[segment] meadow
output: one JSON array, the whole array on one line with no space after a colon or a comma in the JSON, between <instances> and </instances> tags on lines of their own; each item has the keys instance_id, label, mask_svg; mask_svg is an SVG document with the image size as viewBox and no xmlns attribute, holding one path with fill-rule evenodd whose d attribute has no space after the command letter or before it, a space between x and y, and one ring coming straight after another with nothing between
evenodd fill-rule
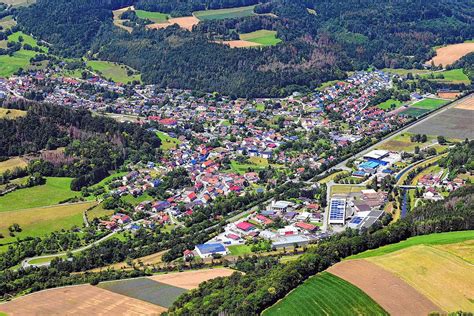
<instances>
[{"instance_id":1,"label":"meadow","mask_svg":"<svg viewBox=\"0 0 474 316\"><path fill-rule=\"evenodd\" d=\"M246 41L257 43L263 46L272 46L277 44L281 42L281 39L277 38L277 33L276 31L266 30L260 30L252 32L240 34L240 39Z\"/></svg>"},{"instance_id":2,"label":"meadow","mask_svg":"<svg viewBox=\"0 0 474 316\"><path fill-rule=\"evenodd\" d=\"M15 168L25 168L27 165L26 161L19 157L16 157L3 161L0 162L0 173L2 173L8 170L12 170Z\"/></svg>"},{"instance_id":3,"label":"meadow","mask_svg":"<svg viewBox=\"0 0 474 316\"><path fill-rule=\"evenodd\" d=\"M251 248L251 246L243 244L244 245L236 245L228 246L228 250L229 250L231 255L240 256L242 256L246 254L250 254L252 253Z\"/></svg>"},{"instance_id":4,"label":"meadow","mask_svg":"<svg viewBox=\"0 0 474 316\"><path fill-rule=\"evenodd\" d=\"M379 305L366 294L358 288L342 279L327 272L323 272L308 279L301 285L291 292L283 299L262 313L263 316L282 315L389 315Z\"/></svg>"},{"instance_id":5,"label":"meadow","mask_svg":"<svg viewBox=\"0 0 474 316\"><path fill-rule=\"evenodd\" d=\"M176 149L177 147L181 142L176 138L174 138L170 136L166 133L165 132L157 131L156 134L160 139L162 143L160 147L161 149L165 150Z\"/></svg>"},{"instance_id":6,"label":"meadow","mask_svg":"<svg viewBox=\"0 0 474 316\"><path fill-rule=\"evenodd\" d=\"M162 13L158 12L153 12L141 10L135 10L136 15L140 18L143 19L147 19L155 23L166 23L170 15Z\"/></svg>"},{"instance_id":7,"label":"meadow","mask_svg":"<svg viewBox=\"0 0 474 316\"><path fill-rule=\"evenodd\" d=\"M10 109L0 108L0 119L17 119L15 118L26 116L26 111L14 109Z\"/></svg>"},{"instance_id":8,"label":"meadow","mask_svg":"<svg viewBox=\"0 0 474 316\"><path fill-rule=\"evenodd\" d=\"M0 239L0 243L4 244L15 241L17 237L21 238L30 237L38 237L43 236L49 233L63 229L69 229L74 226L82 227L83 221L83 212L87 209L93 206L97 202L81 202L83 203L67 204L45 207L41 207L2 212L2 220L0 223L0 232L5 238ZM16 233L14 237L9 235L8 227L15 223L19 224L23 231Z\"/></svg>"},{"instance_id":9,"label":"meadow","mask_svg":"<svg viewBox=\"0 0 474 316\"><path fill-rule=\"evenodd\" d=\"M334 194L343 194L356 193L366 188L363 186L343 185L333 185L331 188L331 195Z\"/></svg>"},{"instance_id":10,"label":"meadow","mask_svg":"<svg viewBox=\"0 0 474 316\"><path fill-rule=\"evenodd\" d=\"M30 188L19 189L0 197L0 212L12 211L30 208L34 208L48 206L57 204L62 201L80 195L80 192L75 192L70 189L72 178L46 177L46 184L32 187Z\"/></svg>"},{"instance_id":11,"label":"meadow","mask_svg":"<svg viewBox=\"0 0 474 316\"><path fill-rule=\"evenodd\" d=\"M35 56L37 52L21 49L21 50L14 52L12 56L8 55L0 55L0 77L8 77L12 75L16 72L21 68L24 69L28 67L30 63L30 59Z\"/></svg>"},{"instance_id":12,"label":"meadow","mask_svg":"<svg viewBox=\"0 0 474 316\"><path fill-rule=\"evenodd\" d=\"M428 112L430 112L430 110L413 107L409 107L409 108L399 113L402 115L408 116L410 117L417 118Z\"/></svg>"},{"instance_id":13,"label":"meadow","mask_svg":"<svg viewBox=\"0 0 474 316\"><path fill-rule=\"evenodd\" d=\"M91 60L86 61L86 66L91 68L95 71L101 74L104 78L109 79L115 82L123 83L127 83L133 81L141 81L141 74L134 74L130 76L127 73L128 70L135 71L127 66L120 64L107 61Z\"/></svg>"},{"instance_id":14,"label":"meadow","mask_svg":"<svg viewBox=\"0 0 474 316\"><path fill-rule=\"evenodd\" d=\"M238 18L246 17L255 15L254 10L254 5L250 6L224 9L210 10L197 11L193 12L193 15L200 20L215 20L219 19Z\"/></svg>"},{"instance_id":15,"label":"meadow","mask_svg":"<svg viewBox=\"0 0 474 316\"><path fill-rule=\"evenodd\" d=\"M402 105L402 101L390 99L377 105L377 107L381 109L386 110L392 109L392 105L394 106L393 109L395 109L401 106Z\"/></svg>"},{"instance_id":16,"label":"meadow","mask_svg":"<svg viewBox=\"0 0 474 316\"><path fill-rule=\"evenodd\" d=\"M10 28L16 25L17 24L16 22L11 15L4 17L0 19L0 26L4 28L2 29L6 29L5 30Z\"/></svg>"},{"instance_id":17,"label":"meadow","mask_svg":"<svg viewBox=\"0 0 474 316\"><path fill-rule=\"evenodd\" d=\"M463 231L440 233L420 236L412 237L398 243L388 245L375 249L366 251L359 254L348 257L346 260L353 259L358 259L374 257L383 255L395 252L412 246L421 245L441 245L458 243L474 239L474 230L468 231Z\"/></svg>"},{"instance_id":18,"label":"meadow","mask_svg":"<svg viewBox=\"0 0 474 316\"><path fill-rule=\"evenodd\" d=\"M423 143L411 142L411 136L416 135L412 133L402 133L376 147L379 149L397 151L413 152L416 146L421 148L426 145L430 143L434 138L433 136L427 136L427 142Z\"/></svg>"},{"instance_id":19,"label":"meadow","mask_svg":"<svg viewBox=\"0 0 474 316\"><path fill-rule=\"evenodd\" d=\"M370 257L370 261L395 274L408 283L419 292L424 295L444 310L450 312L461 310L469 311L474 309L474 303L471 299L474 295L474 289L471 284L474 284L474 274L472 270L472 266L461 258L437 248L423 245L417 245L387 255L375 257Z\"/></svg>"},{"instance_id":20,"label":"meadow","mask_svg":"<svg viewBox=\"0 0 474 316\"><path fill-rule=\"evenodd\" d=\"M442 79L433 79L431 80L442 82L457 83L461 83L470 84L470 81L466 74L464 74L463 69L451 69L453 70L448 70L440 72L439 74L442 74L444 78ZM431 77L427 75L424 75L423 78L425 78L429 79Z\"/></svg>"}]
</instances>

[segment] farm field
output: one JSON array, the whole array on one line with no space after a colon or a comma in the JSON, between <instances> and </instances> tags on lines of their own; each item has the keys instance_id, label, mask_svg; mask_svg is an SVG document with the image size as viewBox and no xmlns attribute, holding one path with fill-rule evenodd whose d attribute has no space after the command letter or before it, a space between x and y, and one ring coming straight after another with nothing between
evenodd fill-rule
<instances>
[{"instance_id":1,"label":"farm field","mask_svg":"<svg viewBox=\"0 0 474 316\"><path fill-rule=\"evenodd\" d=\"M26 116L27 112L22 110L0 108L0 119L14 119L20 117Z\"/></svg>"},{"instance_id":2,"label":"farm field","mask_svg":"<svg viewBox=\"0 0 474 316\"><path fill-rule=\"evenodd\" d=\"M280 315L389 315L379 305L360 289L338 277L327 272L323 272L310 278L280 301L262 313L263 316Z\"/></svg>"},{"instance_id":3,"label":"farm field","mask_svg":"<svg viewBox=\"0 0 474 316\"><path fill-rule=\"evenodd\" d=\"M80 195L80 192L75 192L70 189L71 178L46 177L46 184L29 188L19 189L0 197L0 212L11 211L23 209L48 206L57 204L61 201Z\"/></svg>"},{"instance_id":4,"label":"farm field","mask_svg":"<svg viewBox=\"0 0 474 316\"><path fill-rule=\"evenodd\" d=\"M421 148L432 142L434 138L433 136L427 136L427 142L423 143L411 142L411 136L416 135L413 133L402 133L378 146L377 149L389 150L398 151L413 152L416 146L418 146Z\"/></svg>"},{"instance_id":5,"label":"farm field","mask_svg":"<svg viewBox=\"0 0 474 316\"><path fill-rule=\"evenodd\" d=\"M155 281L186 289L190 290L198 287L200 283L219 277L224 277L232 275L236 271L231 269L225 268L216 268L212 269L195 270L182 272L155 275L150 277L149 278Z\"/></svg>"},{"instance_id":6,"label":"farm field","mask_svg":"<svg viewBox=\"0 0 474 316\"><path fill-rule=\"evenodd\" d=\"M455 62L461 58L469 53L474 51L474 42L465 42L467 43L462 43L449 45L442 47L436 49L436 56L427 62L427 64L433 63L437 66L441 65L445 67Z\"/></svg>"},{"instance_id":7,"label":"farm field","mask_svg":"<svg viewBox=\"0 0 474 316\"><path fill-rule=\"evenodd\" d=\"M11 15L4 17L0 19L0 26L4 28L2 29L6 29L5 30L10 28L16 25L17 24L16 22Z\"/></svg>"},{"instance_id":8,"label":"farm field","mask_svg":"<svg viewBox=\"0 0 474 316\"><path fill-rule=\"evenodd\" d=\"M432 135L441 135L450 138L463 139L468 138L470 139L474 138L474 130L472 127L472 119L474 108L474 96L472 94L457 101L456 100L454 106L449 105L449 108L438 114L433 116L408 130L409 132L414 133Z\"/></svg>"},{"instance_id":9,"label":"farm field","mask_svg":"<svg viewBox=\"0 0 474 316\"><path fill-rule=\"evenodd\" d=\"M255 15L254 10L254 5L250 6L242 7L223 9L211 10L196 11L192 14L201 21L206 20L212 20L232 18L240 18Z\"/></svg>"},{"instance_id":10,"label":"farm field","mask_svg":"<svg viewBox=\"0 0 474 316\"><path fill-rule=\"evenodd\" d=\"M426 98L428 99L425 99L412 105L412 107L419 109L434 110L449 102L449 101L437 99L432 99Z\"/></svg>"},{"instance_id":11,"label":"farm field","mask_svg":"<svg viewBox=\"0 0 474 316\"><path fill-rule=\"evenodd\" d=\"M198 24L200 22L199 19L194 16L187 16L185 17L171 18L166 21L168 22L160 23L156 23L147 25L146 27L150 29L156 29L165 28L174 24L178 24L181 28L191 31L192 31L193 26Z\"/></svg>"},{"instance_id":12,"label":"farm field","mask_svg":"<svg viewBox=\"0 0 474 316\"><path fill-rule=\"evenodd\" d=\"M82 203L68 204L46 207L31 208L5 212L2 212L2 220L0 223L0 232L5 236L0 241L3 244L15 241L17 237L23 238L28 236L35 237L42 236L51 232L63 229L69 229L75 225L81 227L83 223L83 212L87 209L93 206L96 202L84 202ZM13 237L9 235L8 227L15 223L19 224L22 230Z\"/></svg>"},{"instance_id":13,"label":"farm field","mask_svg":"<svg viewBox=\"0 0 474 316\"><path fill-rule=\"evenodd\" d=\"M398 100L388 99L390 100L388 100L377 105L377 107L381 109L386 110L392 109L392 105L393 105L393 109L399 108L402 104L402 102Z\"/></svg>"},{"instance_id":14,"label":"farm field","mask_svg":"<svg viewBox=\"0 0 474 316\"><path fill-rule=\"evenodd\" d=\"M457 83L461 83L470 84L470 81L466 74L465 75L462 69L451 69L453 70L449 70L443 71L439 73L433 73L436 74L442 74L444 77L444 79L431 79L431 80L435 81L444 82ZM429 75L422 75L421 77L423 78L430 79Z\"/></svg>"},{"instance_id":15,"label":"farm field","mask_svg":"<svg viewBox=\"0 0 474 316\"><path fill-rule=\"evenodd\" d=\"M369 258L370 261L387 270L397 275L444 310L450 312L461 310L469 311L474 310L474 303L472 299L474 296L474 289L471 284L474 284L474 268L469 263L458 257L442 250L427 246L421 245L415 246L382 256Z\"/></svg>"},{"instance_id":16,"label":"farm field","mask_svg":"<svg viewBox=\"0 0 474 316\"><path fill-rule=\"evenodd\" d=\"M0 306L0 311L5 312L10 316L25 315L54 315L63 314L65 310L72 315L80 315L82 316L104 314L115 315L121 315L125 311L132 311L138 315L157 315L167 310L166 308L125 296L90 285L78 285L41 291L28 296L24 296L1 305Z\"/></svg>"},{"instance_id":17,"label":"farm field","mask_svg":"<svg viewBox=\"0 0 474 316\"><path fill-rule=\"evenodd\" d=\"M384 269L378 265L367 260L346 260L331 266L327 271L341 278L357 287L367 294L385 310L391 315L427 315L432 312L437 311L441 312L443 310L395 274Z\"/></svg>"},{"instance_id":18,"label":"farm field","mask_svg":"<svg viewBox=\"0 0 474 316\"><path fill-rule=\"evenodd\" d=\"M262 46L258 43L249 41L239 40L231 40L229 41L219 41L216 43L227 45L232 48L240 48L257 47Z\"/></svg>"},{"instance_id":19,"label":"farm field","mask_svg":"<svg viewBox=\"0 0 474 316\"><path fill-rule=\"evenodd\" d=\"M118 294L154 304L167 308L171 306L178 296L186 292L186 289L181 288L158 282L148 278L135 278L137 279L120 280L100 283L98 287Z\"/></svg>"},{"instance_id":20,"label":"farm field","mask_svg":"<svg viewBox=\"0 0 474 316\"><path fill-rule=\"evenodd\" d=\"M331 195L334 194L344 194L355 193L360 192L360 191L365 189L365 186L344 185L343 185L333 185L331 188Z\"/></svg>"},{"instance_id":21,"label":"farm field","mask_svg":"<svg viewBox=\"0 0 474 316\"><path fill-rule=\"evenodd\" d=\"M259 44L263 46L272 46L277 44L281 42L281 40L276 37L277 32L276 31L264 30L260 30L249 33L240 34L240 39L244 41L247 41Z\"/></svg>"},{"instance_id":22,"label":"farm field","mask_svg":"<svg viewBox=\"0 0 474 316\"><path fill-rule=\"evenodd\" d=\"M450 253L470 263L470 264L474 264L474 237L473 239L464 241L462 242L451 244L435 245L434 248L442 250Z\"/></svg>"},{"instance_id":23,"label":"farm field","mask_svg":"<svg viewBox=\"0 0 474 316\"><path fill-rule=\"evenodd\" d=\"M21 68L24 69L28 67L30 63L30 59L35 56L37 52L21 49L21 50L14 52L12 56L6 55L0 55L0 77L8 77L12 75L16 72Z\"/></svg>"},{"instance_id":24,"label":"farm field","mask_svg":"<svg viewBox=\"0 0 474 316\"><path fill-rule=\"evenodd\" d=\"M146 256L134 259L132 262L135 265L140 265L141 262L144 265L150 265L157 264L162 262L162 255L168 251L162 251L157 253L156 253ZM119 270L121 269L128 270L133 269L125 262L120 262L118 263L117 263L102 267L90 270L90 272L99 272L104 270L111 269ZM118 237L121 236L116 234L114 237Z\"/></svg>"},{"instance_id":25,"label":"farm field","mask_svg":"<svg viewBox=\"0 0 474 316\"><path fill-rule=\"evenodd\" d=\"M181 142L176 138L174 138L170 136L166 133L165 132L157 131L156 134L160 139L162 142L160 148L164 150L168 150L177 148L177 147Z\"/></svg>"},{"instance_id":26,"label":"farm field","mask_svg":"<svg viewBox=\"0 0 474 316\"><path fill-rule=\"evenodd\" d=\"M19 157L14 157L16 158L11 158L7 160L0 162L0 173L2 173L8 170L12 170L15 168L23 168L27 166L27 165L26 161Z\"/></svg>"},{"instance_id":27,"label":"farm field","mask_svg":"<svg viewBox=\"0 0 474 316\"><path fill-rule=\"evenodd\" d=\"M166 23L169 17L169 15L164 13L157 12L153 12L141 10L135 10L136 15L140 18L143 19L147 19L155 23Z\"/></svg>"},{"instance_id":28,"label":"farm field","mask_svg":"<svg viewBox=\"0 0 474 316\"><path fill-rule=\"evenodd\" d=\"M444 245L451 244L460 243L471 240L474 240L474 230L464 231L441 233L420 236L412 237L398 243L384 246L373 250L369 250L356 255L351 256L345 259L355 259L368 258L372 257L379 256L391 253L410 247L418 245Z\"/></svg>"},{"instance_id":29,"label":"farm field","mask_svg":"<svg viewBox=\"0 0 474 316\"><path fill-rule=\"evenodd\" d=\"M104 78L111 79L115 82L126 83L133 81L141 81L141 74L128 75L127 72L129 70L134 71L127 66L116 63L106 61L90 60L86 62L87 66L92 68L95 71L100 73Z\"/></svg>"},{"instance_id":30,"label":"farm field","mask_svg":"<svg viewBox=\"0 0 474 316\"><path fill-rule=\"evenodd\" d=\"M431 71L430 70L418 69L406 69L398 68L400 69L392 68L383 68L382 71L394 74L401 76L408 75L406 74L410 73L414 75L419 75L431 73Z\"/></svg>"}]
</instances>

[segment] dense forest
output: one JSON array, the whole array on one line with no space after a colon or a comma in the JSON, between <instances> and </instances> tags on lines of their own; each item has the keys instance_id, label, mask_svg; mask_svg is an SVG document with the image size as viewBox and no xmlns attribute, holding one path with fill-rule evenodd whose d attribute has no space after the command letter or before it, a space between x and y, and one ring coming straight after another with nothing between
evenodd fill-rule
<instances>
[{"instance_id":1,"label":"dense forest","mask_svg":"<svg viewBox=\"0 0 474 316\"><path fill-rule=\"evenodd\" d=\"M180 1L170 0L151 1L147 0L80 0L73 3L67 0L39 0L36 4L17 12L17 19L21 27L52 44L51 52L65 56L81 56L88 52L102 59L125 63L140 71L145 83L155 83L163 87L184 88L207 91L217 91L234 96L276 96L287 95L293 91L317 87L321 82L345 76L343 71L365 69L371 65L377 67L418 68L434 54L432 46L463 41L474 37L474 7L471 0L449 2L438 0L429 2L337 0L276 0L257 4L254 12L274 14L202 22L191 32L180 29L176 26L158 30L148 30L138 22L132 34L113 26L111 10L132 4L142 9L185 15L196 9L232 7L257 3L253 0L184 0ZM283 42L275 46L256 49L233 49L211 41L217 36L226 39L235 39L238 32L250 32L261 28L275 30Z\"/></svg>"},{"instance_id":2,"label":"dense forest","mask_svg":"<svg viewBox=\"0 0 474 316\"><path fill-rule=\"evenodd\" d=\"M15 156L27 154L36 154L41 151L40 159L29 165L30 174L37 172L44 176L66 176L75 177L71 188L78 190L83 187L97 182L108 175L108 171L117 169L126 161L154 161L161 155L160 146L162 141L154 134L136 124L119 123L112 119L99 116L94 116L88 111L83 109L73 110L63 106L32 102L20 102L4 104L5 107L27 109L27 116L13 120L0 119L0 148L2 156Z\"/></svg>"},{"instance_id":3,"label":"dense forest","mask_svg":"<svg viewBox=\"0 0 474 316\"><path fill-rule=\"evenodd\" d=\"M366 230L359 232L350 229L327 240L320 243L317 247L308 249L306 253L296 260L285 264L274 264L261 269L247 261L245 267L246 275L235 273L229 277L212 280L201 284L198 289L183 294L173 305L169 311L174 315L218 315L222 314L243 315L257 315L280 299L310 276L326 269L333 264L348 256L406 239L412 236L441 232L460 230L474 229L474 201L472 197L474 193L474 186L469 186L457 190L451 194L448 200L429 204L416 208L405 218L383 228L370 232Z\"/></svg>"}]
</instances>

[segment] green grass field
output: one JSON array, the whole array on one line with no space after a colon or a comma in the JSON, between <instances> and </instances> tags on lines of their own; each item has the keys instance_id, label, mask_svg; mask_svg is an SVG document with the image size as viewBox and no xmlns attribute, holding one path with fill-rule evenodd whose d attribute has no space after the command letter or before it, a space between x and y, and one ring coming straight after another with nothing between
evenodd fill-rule
<instances>
[{"instance_id":1,"label":"green grass field","mask_svg":"<svg viewBox=\"0 0 474 316\"><path fill-rule=\"evenodd\" d=\"M213 10L209 10L197 11L193 12L193 15L200 20L215 20L219 19L238 18L246 17L250 16L255 15L254 10L254 6L248 6L246 7L242 7L223 9Z\"/></svg>"},{"instance_id":2,"label":"green grass field","mask_svg":"<svg viewBox=\"0 0 474 316\"><path fill-rule=\"evenodd\" d=\"M115 82L126 83L136 80L137 81L141 81L141 74L135 74L130 76L126 73L128 69L133 70L127 66L120 64L106 61L90 60L86 62L87 66L92 68L94 71L98 72L107 79L111 79Z\"/></svg>"},{"instance_id":3,"label":"green grass field","mask_svg":"<svg viewBox=\"0 0 474 316\"><path fill-rule=\"evenodd\" d=\"M358 288L342 279L327 272L323 272L310 278L280 301L262 313L263 316L282 315L389 315L381 307L366 294Z\"/></svg>"},{"instance_id":4,"label":"green grass field","mask_svg":"<svg viewBox=\"0 0 474 316\"><path fill-rule=\"evenodd\" d=\"M470 81L466 74L465 75L462 69L451 69L453 70L448 70L440 72L437 72L432 75L435 75L442 74L444 78L442 79L430 79L430 75L428 74L421 76L424 78L429 79L435 81L444 82L457 83L461 83L470 84Z\"/></svg>"},{"instance_id":5,"label":"green grass field","mask_svg":"<svg viewBox=\"0 0 474 316\"><path fill-rule=\"evenodd\" d=\"M416 135L412 133L402 133L391 139L377 146L377 149L400 151L410 152L414 151L415 147L417 146L421 148L433 140L434 137L429 135L427 137L427 142L423 143L411 142L411 136Z\"/></svg>"},{"instance_id":6,"label":"green grass field","mask_svg":"<svg viewBox=\"0 0 474 316\"><path fill-rule=\"evenodd\" d=\"M252 42L260 44L263 46L272 46L277 44L281 42L281 39L277 38L276 36L277 32L276 31L266 30L260 30L249 33L240 34L240 39L243 40Z\"/></svg>"},{"instance_id":7,"label":"green grass field","mask_svg":"<svg viewBox=\"0 0 474 316\"><path fill-rule=\"evenodd\" d=\"M240 256L242 256L246 254L250 254L252 253L251 248L251 246L247 245L243 244L245 245L235 245L229 246L227 247L230 252L231 255Z\"/></svg>"},{"instance_id":8,"label":"green grass field","mask_svg":"<svg viewBox=\"0 0 474 316\"><path fill-rule=\"evenodd\" d=\"M403 115L416 118L430 111L431 110L425 109L424 109L413 107L411 107L399 113L402 115Z\"/></svg>"},{"instance_id":9,"label":"green grass field","mask_svg":"<svg viewBox=\"0 0 474 316\"><path fill-rule=\"evenodd\" d=\"M181 143L178 139L171 137L167 134L163 132L159 131L155 133L157 134L157 135L160 139L162 143L160 147L161 149L166 150L175 149Z\"/></svg>"},{"instance_id":10,"label":"green grass field","mask_svg":"<svg viewBox=\"0 0 474 316\"><path fill-rule=\"evenodd\" d=\"M404 241L398 243L385 246L375 249L366 251L359 254L348 257L345 259L357 259L366 258L384 255L390 253L413 246L418 245L441 245L446 244L459 243L468 240L474 240L474 229L469 231L464 231L441 233L420 236L412 237Z\"/></svg>"},{"instance_id":11,"label":"green grass field","mask_svg":"<svg viewBox=\"0 0 474 316\"><path fill-rule=\"evenodd\" d=\"M0 197L0 212L10 211L31 208L49 206L57 204L61 201L77 196L81 196L79 192L75 192L70 189L72 178L68 178L46 177L46 184L29 188L19 189Z\"/></svg>"},{"instance_id":12,"label":"green grass field","mask_svg":"<svg viewBox=\"0 0 474 316\"><path fill-rule=\"evenodd\" d=\"M135 10L136 15L140 18L143 19L148 19L155 23L164 23L168 20L169 16L170 15L158 12L153 12L141 10Z\"/></svg>"},{"instance_id":13,"label":"green grass field","mask_svg":"<svg viewBox=\"0 0 474 316\"><path fill-rule=\"evenodd\" d=\"M427 110L431 111L436 109L449 102L445 100L436 99L432 99L428 98L414 104L413 105L412 107L414 108Z\"/></svg>"},{"instance_id":14,"label":"green grass field","mask_svg":"<svg viewBox=\"0 0 474 316\"><path fill-rule=\"evenodd\" d=\"M26 161L19 157L16 157L0 162L0 173L2 173L8 170L12 170L15 168L25 168L27 165Z\"/></svg>"},{"instance_id":15,"label":"green grass field","mask_svg":"<svg viewBox=\"0 0 474 316\"><path fill-rule=\"evenodd\" d=\"M390 99L377 105L377 107L381 109L386 110L392 109L392 104L393 106L394 104L394 108L393 109L395 109L401 106L402 105L402 101Z\"/></svg>"},{"instance_id":16,"label":"green grass field","mask_svg":"<svg viewBox=\"0 0 474 316\"><path fill-rule=\"evenodd\" d=\"M36 52L22 49L12 54L12 56L6 55L0 55L0 77L8 77L12 75L21 68L25 69L29 66L31 57L32 58L38 53Z\"/></svg>"},{"instance_id":17,"label":"green grass field","mask_svg":"<svg viewBox=\"0 0 474 316\"><path fill-rule=\"evenodd\" d=\"M137 197L135 197L129 194L126 195L121 197L121 200L128 202L135 206L142 202L147 201L152 201L155 199L146 193L143 194Z\"/></svg>"},{"instance_id":18,"label":"green grass field","mask_svg":"<svg viewBox=\"0 0 474 316\"><path fill-rule=\"evenodd\" d=\"M83 212L87 209L93 206L95 202L58 205L47 207L32 208L12 211L8 212L2 212L2 220L0 224L0 232L5 237L0 240L0 244L4 244L15 241L17 237L21 238L30 237L39 237L49 233L63 229L69 229L75 225L82 227L83 221ZM13 236L9 235L8 227L17 222L23 230Z\"/></svg>"}]
</instances>

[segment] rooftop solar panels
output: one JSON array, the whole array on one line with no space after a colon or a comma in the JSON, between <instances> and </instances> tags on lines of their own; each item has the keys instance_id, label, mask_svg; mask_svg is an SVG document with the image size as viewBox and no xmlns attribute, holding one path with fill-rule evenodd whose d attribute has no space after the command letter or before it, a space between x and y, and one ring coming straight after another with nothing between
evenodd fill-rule
<instances>
[{"instance_id":1,"label":"rooftop solar panels","mask_svg":"<svg viewBox=\"0 0 474 316\"><path fill-rule=\"evenodd\" d=\"M362 222L363 218L361 217L355 217L349 222L352 224L358 224Z\"/></svg>"},{"instance_id":2,"label":"rooftop solar panels","mask_svg":"<svg viewBox=\"0 0 474 316\"><path fill-rule=\"evenodd\" d=\"M345 199L332 199L330 204L329 217L329 223L332 224L344 224L345 218L345 211L346 203Z\"/></svg>"}]
</instances>

